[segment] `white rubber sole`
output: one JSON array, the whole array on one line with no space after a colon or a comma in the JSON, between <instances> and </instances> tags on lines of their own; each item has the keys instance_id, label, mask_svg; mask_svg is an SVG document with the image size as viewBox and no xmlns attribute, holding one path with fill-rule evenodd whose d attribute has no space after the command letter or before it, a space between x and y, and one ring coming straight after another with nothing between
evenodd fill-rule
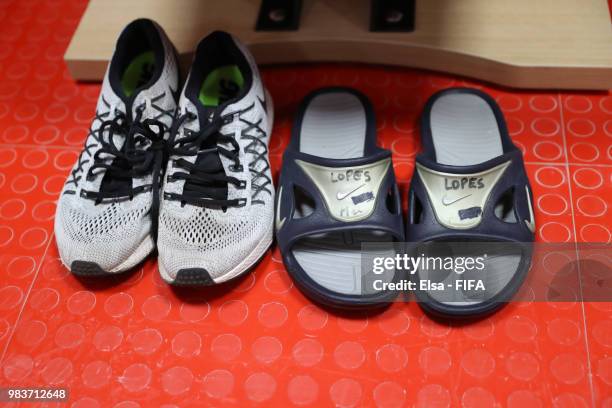
<instances>
[{"instance_id":1,"label":"white rubber sole","mask_svg":"<svg viewBox=\"0 0 612 408\"><path fill-rule=\"evenodd\" d=\"M235 278L250 270L265 254L271 246L273 239L273 232L272 229L268 235L261 241L247 257L244 261L225 274L212 280L216 283L221 283L226 282Z\"/></svg>"},{"instance_id":2,"label":"white rubber sole","mask_svg":"<svg viewBox=\"0 0 612 408\"><path fill-rule=\"evenodd\" d=\"M122 263L118 266L112 269L109 273L117 273L124 272L132 268L140 263L146 259L153 251L155 247L155 244L150 234L141 243L133 253Z\"/></svg>"}]
</instances>

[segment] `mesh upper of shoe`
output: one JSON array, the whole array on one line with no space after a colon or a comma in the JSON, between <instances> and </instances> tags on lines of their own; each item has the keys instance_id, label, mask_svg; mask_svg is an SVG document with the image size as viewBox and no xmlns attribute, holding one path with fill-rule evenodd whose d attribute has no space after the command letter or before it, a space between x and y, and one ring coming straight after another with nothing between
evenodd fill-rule
<instances>
[{"instance_id":1,"label":"mesh upper of shoe","mask_svg":"<svg viewBox=\"0 0 612 408\"><path fill-rule=\"evenodd\" d=\"M104 271L113 272L119 267L123 270L142 260L153 248L153 242L151 238L151 221L149 213L152 201L151 191L138 194L132 198L96 204L93 200L81 197L81 191L99 191L103 176L103 170L93 180L85 177L94 162L92 158L101 147L94 136L103 121L113 119L117 111L125 112L125 104L114 92L109 80L109 73L107 68L96 110L96 117L93 121L84 146L94 146L82 152L74 166L61 193L56 212L55 223L56 240L62 261L69 268L74 261L96 262ZM142 118L155 118L170 127L176 104L172 92L178 88L178 72L174 50L162 31L160 33L165 51L164 65L160 78L150 87L139 92L132 106L134 111L138 108L143 109ZM152 179L151 175L131 180L133 187L151 184ZM123 137L116 137L115 141L120 145L124 142ZM77 170L75 182L72 171Z\"/></svg>"},{"instance_id":2,"label":"mesh upper of shoe","mask_svg":"<svg viewBox=\"0 0 612 408\"><path fill-rule=\"evenodd\" d=\"M135 224L140 224L143 217L146 211L146 204L127 211L121 207L119 203L115 203L102 206L102 212L94 215L73 207L62 206L62 218L69 219L73 222L66 225L66 233L73 239L82 242L94 241L105 242L113 242L117 240L123 240L126 236L130 236L131 230Z\"/></svg>"},{"instance_id":3,"label":"mesh upper of shoe","mask_svg":"<svg viewBox=\"0 0 612 408\"><path fill-rule=\"evenodd\" d=\"M160 254L159 261L167 273L174 278L179 270L198 267L206 269L213 279L224 275L241 263L250 258L253 251L261 241L271 234L273 219L272 202L266 206L260 205L232 209L228 209L226 213L220 210L205 208L196 208L189 212L189 216L181 216L181 208L169 209L166 201L160 216L160 230L158 245Z\"/></svg>"},{"instance_id":4,"label":"mesh upper of shoe","mask_svg":"<svg viewBox=\"0 0 612 408\"><path fill-rule=\"evenodd\" d=\"M245 148L251 143L248 139L241 138L241 132L249 125L236 119L221 129L222 134L233 134L240 147L240 160L244 168L243 172L237 173L228 170L233 162L221 155L221 161L227 173L247 182L247 188L243 191L228 183L228 199L247 198L247 204L243 207L229 207L224 211L218 208L199 207L187 204L182 206L180 202L162 199L162 206L160 211L158 244L159 254L159 263L169 278L174 279L179 270L190 268L204 268L214 280L222 277L241 264L247 265L255 262L262 255L254 251L272 236L274 208L273 204L274 192L272 184L267 185L269 191L258 194L256 198L263 203L251 203L253 178L248 164L254 161L255 154L245 152ZM265 134L261 140L267 145L269 140L272 121L260 101L265 99L263 86L256 65L244 47L236 41L250 63L253 74L252 86L243 99L230 105L224 110L223 114L240 111L250 108L241 117L248 122L259 123ZM165 183L164 192L181 193L184 185L183 180L171 183ZM184 111L196 112L195 108L183 94L179 103L179 110ZM260 161L255 165L260 171L267 166L266 174L271 179L270 171L267 161ZM197 121L187 126L192 130L198 131ZM181 158L195 163L195 156L186 156ZM172 174L172 160L168 166L167 174Z\"/></svg>"},{"instance_id":5,"label":"mesh upper of shoe","mask_svg":"<svg viewBox=\"0 0 612 408\"><path fill-rule=\"evenodd\" d=\"M141 260L152 248L143 247L143 243L150 234L151 220L146 215L150 205L150 194L136 196L132 201L95 205L91 202L81 206L74 200L59 200L56 218L56 239L62 260L68 267L75 261L84 261L97 263L103 270L110 272L127 261L135 253ZM129 268L134 265L125 265Z\"/></svg>"}]
</instances>

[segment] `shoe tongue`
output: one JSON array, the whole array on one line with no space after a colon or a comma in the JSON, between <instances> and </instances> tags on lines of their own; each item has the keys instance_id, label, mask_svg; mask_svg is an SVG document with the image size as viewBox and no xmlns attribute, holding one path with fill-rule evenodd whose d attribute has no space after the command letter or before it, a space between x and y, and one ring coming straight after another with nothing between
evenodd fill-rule
<instances>
[{"instance_id":1,"label":"shoe tongue","mask_svg":"<svg viewBox=\"0 0 612 408\"><path fill-rule=\"evenodd\" d=\"M152 109L151 103L146 103L147 99L154 101L160 92L156 92L150 84L146 84L137 88L128 96L121 90L114 90L117 96L124 104L126 114L130 114L132 119L136 118L138 108L144 108L142 117L145 118L151 116L155 116L160 113Z\"/></svg>"},{"instance_id":2,"label":"shoe tongue","mask_svg":"<svg viewBox=\"0 0 612 408\"><path fill-rule=\"evenodd\" d=\"M136 113L136 108L144 103L144 87L136 90L129 96L122 94L121 97L125 105L126 113L130 112L132 119L136 117L137 111ZM146 104L145 107L146 110ZM147 112L142 112L145 113Z\"/></svg>"},{"instance_id":3,"label":"shoe tongue","mask_svg":"<svg viewBox=\"0 0 612 408\"><path fill-rule=\"evenodd\" d=\"M133 188L132 177L128 175L132 165L124 159L115 157L112 161L112 165L116 168L124 171L125 175L112 174L106 171L100 183L99 191L104 193L109 197L124 197L133 194ZM136 91L129 98L122 92L114 92L117 97L124 105L125 113L132 112L132 119L136 114L134 107L136 105L134 102L141 90ZM120 140L120 151L126 154L127 144L126 134L119 135L115 134L112 144Z\"/></svg>"},{"instance_id":4,"label":"shoe tongue","mask_svg":"<svg viewBox=\"0 0 612 408\"><path fill-rule=\"evenodd\" d=\"M205 106L201 104L197 104L198 115L200 127L202 129L209 125L214 120L215 116L221 115L222 111L217 107L213 107Z\"/></svg>"}]
</instances>

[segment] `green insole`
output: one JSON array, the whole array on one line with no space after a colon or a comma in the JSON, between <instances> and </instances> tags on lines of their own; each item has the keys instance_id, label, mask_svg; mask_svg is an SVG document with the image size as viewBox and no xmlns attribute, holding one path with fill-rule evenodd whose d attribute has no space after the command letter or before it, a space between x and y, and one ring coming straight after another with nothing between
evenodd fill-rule
<instances>
[{"instance_id":1,"label":"green insole","mask_svg":"<svg viewBox=\"0 0 612 408\"><path fill-rule=\"evenodd\" d=\"M126 96L130 97L137 88L147 83L151 78L155 69L155 56L153 51L148 51L140 54L132 60L124 72L121 78L121 83L122 89Z\"/></svg>"},{"instance_id":2,"label":"green insole","mask_svg":"<svg viewBox=\"0 0 612 408\"><path fill-rule=\"evenodd\" d=\"M207 75L203 83L198 96L199 101L205 106L215 107L222 103L235 97L243 87L244 83L244 79L242 73L237 65L226 65L215 69Z\"/></svg>"}]
</instances>

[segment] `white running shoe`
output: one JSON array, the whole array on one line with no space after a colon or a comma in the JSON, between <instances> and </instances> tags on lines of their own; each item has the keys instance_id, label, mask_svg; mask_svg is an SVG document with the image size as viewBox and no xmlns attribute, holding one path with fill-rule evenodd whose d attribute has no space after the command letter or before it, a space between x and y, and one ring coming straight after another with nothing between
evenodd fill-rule
<instances>
[{"instance_id":1,"label":"white running shoe","mask_svg":"<svg viewBox=\"0 0 612 408\"><path fill-rule=\"evenodd\" d=\"M94 118L84 148L67 179L58 202L55 220L55 236L62 262L74 273L80 275L97 275L126 271L139 263L155 248L155 233L163 159L163 140L172 122L175 111L178 86L178 72L175 51L162 29L151 20L141 19L129 24L121 33L104 79Z\"/></svg>"},{"instance_id":2,"label":"white running shoe","mask_svg":"<svg viewBox=\"0 0 612 408\"><path fill-rule=\"evenodd\" d=\"M274 193L268 155L268 145L273 121L271 98L266 95L256 64L247 49L229 34L215 31L199 43L187 81L180 98L178 117L169 141L170 153L160 212L158 245L160 274L166 282L177 285L211 285L229 280L246 272L263 256L271 244L273 236Z\"/></svg>"}]
</instances>

